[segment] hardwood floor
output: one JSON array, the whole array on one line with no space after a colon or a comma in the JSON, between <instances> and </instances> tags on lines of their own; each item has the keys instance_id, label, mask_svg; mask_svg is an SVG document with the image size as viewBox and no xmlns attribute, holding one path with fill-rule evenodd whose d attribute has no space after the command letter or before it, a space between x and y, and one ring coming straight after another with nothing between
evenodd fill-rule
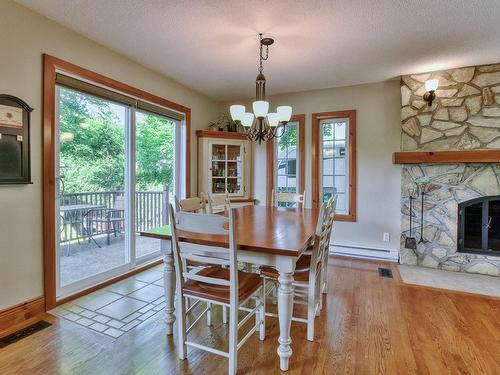
<instances>
[{"instance_id":1,"label":"hardwood floor","mask_svg":"<svg viewBox=\"0 0 500 375\"><path fill-rule=\"evenodd\" d=\"M500 374L500 299L482 297L460 293L401 284L396 265L378 262L333 258L329 270L330 288L322 313L316 324L316 342L306 341L306 328L304 324L292 322L293 355L290 362L290 374ZM53 326L0 350L0 374L225 374L227 370L227 359L189 348L187 361L177 361L175 338L165 336L165 324L160 316L156 316L116 340L92 332L73 323L46 314L45 319L53 322ZM279 374L279 361L276 352L278 332L277 319L267 318L267 339L262 343L255 334L239 352L238 374ZM223 345L227 331L219 316L214 316L214 326L210 329L201 323L191 337L206 344ZM393 268L395 279L379 277L378 266Z\"/></svg>"}]
</instances>

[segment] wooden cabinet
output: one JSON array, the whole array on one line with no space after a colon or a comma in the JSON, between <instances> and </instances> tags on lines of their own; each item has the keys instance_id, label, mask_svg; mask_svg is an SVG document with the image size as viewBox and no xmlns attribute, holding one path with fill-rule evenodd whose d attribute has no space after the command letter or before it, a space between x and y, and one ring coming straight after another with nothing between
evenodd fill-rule
<instances>
[{"instance_id":1,"label":"wooden cabinet","mask_svg":"<svg viewBox=\"0 0 500 375\"><path fill-rule=\"evenodd\" d=\"M207 192L212 195L223 194L227 192L234 202L250 199L251 195L251 145L244 134L237 133L206 131L200 130L196 132L198 139L198 192Z\"/></svg>"}]
</instances>

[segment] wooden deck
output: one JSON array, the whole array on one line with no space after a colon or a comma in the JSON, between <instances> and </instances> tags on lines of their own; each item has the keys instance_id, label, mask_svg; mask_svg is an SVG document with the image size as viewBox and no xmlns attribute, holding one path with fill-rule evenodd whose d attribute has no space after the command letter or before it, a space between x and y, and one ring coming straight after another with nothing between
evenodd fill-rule
<instances>
[{"instance_id":1,"label":"wooden deck","mask_svg":"<svg viewBox=\"0 0 500 375\"><path fill-rule=\"evenodd\" d=\"M329 268L330 288L321 317L317 318L315 342L307 342L305 324L292 323L293 354L287 374L500 374L500 300L454 292L401 284L395 264L335 258ZM145 324L115 340L47 314L45 318L53 322L53 326L0 350L0 374L7 374L179 374L226 374L228 360L194 349L188 349L188 359L182 362L177 359L175 336L167 338L162 314L149 320ZM279 331L276 319L267 318L267 339L261 343L255 334L239 352L238 374L280 374L276 343ZM226 328L221 322L221 317L216 315L211 330L202 323L190 335L193 340L203 340L205 344L214 344L224 347ZM379 277L378 266L393 268L395 279Z\"/></svg>"},{"instance_id":2,"label":"wooden deck","mask_svg":"<svg viewBox=\"0 0 500 375\"><path fill-rule=\"evenodd\" d=\"M117 237L111 236L110 245L107 245L107 240L106 235L97 236L95 239L100 248L93 242L89 242L85 239L80 240L80 243L75 242L70 244L68 242L60 245L60 274L62 285L66 285L92 275L123 265L125 261L125 234L118 234ZM160 241L136 235L136 253L138 257L156 251L160 250Z\"/></svg>"}]
</instances>

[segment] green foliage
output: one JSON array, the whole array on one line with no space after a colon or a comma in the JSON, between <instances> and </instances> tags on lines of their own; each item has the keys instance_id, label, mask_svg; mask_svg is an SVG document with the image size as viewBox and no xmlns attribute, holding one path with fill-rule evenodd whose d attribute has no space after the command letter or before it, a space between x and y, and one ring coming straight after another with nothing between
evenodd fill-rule
<instances>
[{"instance_id":1,"label":"green foliage","mask_svg":"<svg viewBox=\"0 0 500 375\"><path fill-rule=\"evenodd\" d=\"M104 100L60 87L59 106L59 123L61 136L60 153L61 176L64 178L65 192L92 192L124 189L125 169L125 124L116 113L121 108ZM152 115L138 116L141 120L136 123L136 159L137 189L151 189L160 190L162 185L173 182L174 154L174 127L172 121Z\"/></svg>"},{"instance_id":2,"label":"green foliage","mask_svg":"<svg viewBox=\"0 0 500 375\"><path fill-rule=\"evenodd\" d=\"M137 185L137 190L160 190L164 184L168 183L172 191L173 187L174 157L175 148L174 141L174 123L170 120L156 116L145 115L142 121L137 122L136 126L137 132L136 145L137 143L137 167L136 171Z\"/></svg>"},{"instance_id":3,"label":"green foliage","mask_svg":"<svg viewBox=\"0 0 500 375\"><path fill-rule=\"evenodd\" d=\"M294 148L297 144L297 126L287 126L285 131L283 135L279 138L278 145L278 151L281 152L288 148L293 146Z\"/></svg>"}]
</instances>

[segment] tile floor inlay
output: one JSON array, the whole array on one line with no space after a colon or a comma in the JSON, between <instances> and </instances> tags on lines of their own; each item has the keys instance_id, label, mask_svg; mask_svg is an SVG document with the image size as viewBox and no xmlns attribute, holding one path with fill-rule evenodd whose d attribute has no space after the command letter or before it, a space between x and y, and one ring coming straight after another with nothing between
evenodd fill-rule
<instances>
[{"instance_id":1,"label":"tile floor inlay","mask_svg":"<svg viewBox=\"0 0 500 375\"><path fill-rule=\"evenodd\" d=\"M73 322L94 332L99 332L112 338L116 339L158 313L164 311L165 303L162 274L162 266L160 265L138 274L100 290L60 306L49 312Z\"/></svg>"}]
</instances>

